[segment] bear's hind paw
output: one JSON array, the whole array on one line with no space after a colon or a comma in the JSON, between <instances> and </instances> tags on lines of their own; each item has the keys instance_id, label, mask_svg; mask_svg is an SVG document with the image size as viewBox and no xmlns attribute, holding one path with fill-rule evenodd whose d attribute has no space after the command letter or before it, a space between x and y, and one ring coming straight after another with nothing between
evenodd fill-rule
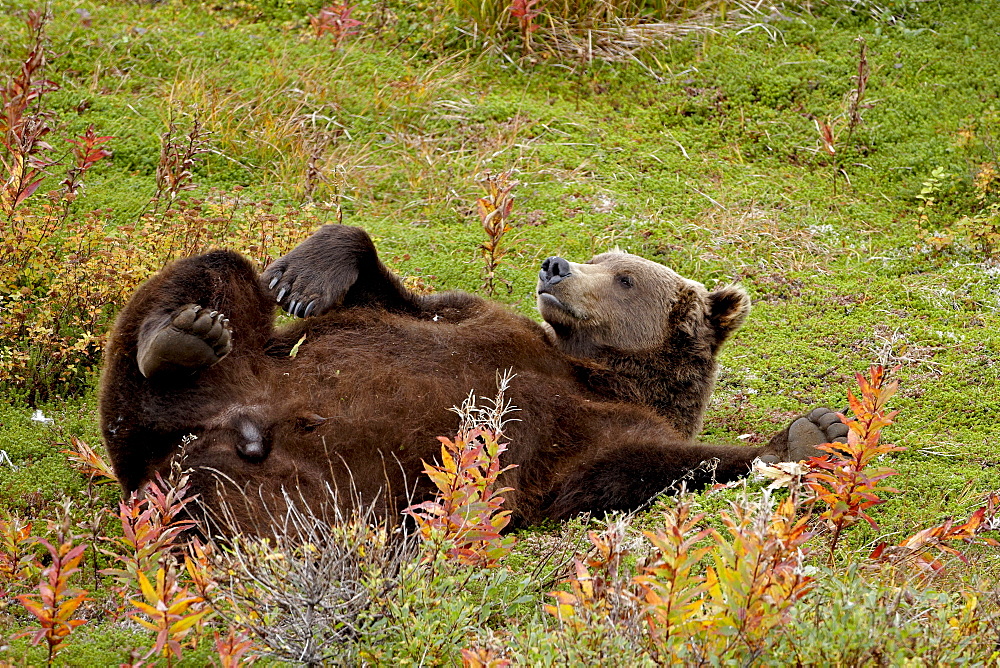
<instances>
[{"instance_id":1,"label":"bear's hind paw","mask_svg":"<svg viewBox=\"0 0 1000 668\"><path fill-rule=\"evenodd\" d=\"M828 443L847 442L848 427L840 420L836 412L824 407L815 409L805 416L799 418L792 422L788 429L788 461L800 461L811 457L826 455L823 451L817 450L815 446Z\"/></svg>"},{"instance_id":2,"label":"bear's hind paw","mask_svg":"<svg viewBox=\"0 0 1000 668\"><path fill-rule=\"evenodd\" d=\"M164 371L175 370L193 371L215 365L232 350L232 335L228 320L224 314L206 309L197 304L186 304L176 311L168 323L155 330L140 336L137 354L137 360L141 374L148 378Z\"/></svg>"}]
</instances>

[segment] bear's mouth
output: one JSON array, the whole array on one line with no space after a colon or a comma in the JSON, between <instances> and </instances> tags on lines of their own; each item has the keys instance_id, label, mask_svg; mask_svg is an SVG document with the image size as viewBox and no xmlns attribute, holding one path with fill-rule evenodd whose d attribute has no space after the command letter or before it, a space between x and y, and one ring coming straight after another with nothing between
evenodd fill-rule
<instances>
[{"instance_id":1,"label":"bear's mouth","mask_svg":"<svg viewBox=\"0 0 1000 668\"><path fill-rule=\"evenodd\" d=\"M546 292L542 290L538 290L538 298L547 304L552 304L553 306L557 306L565 311L566 308L561 301L558 300L560 299L550 292Z\"/></svg>"},{"instance_id":2,"label":"bear's mouth","mask_svg":"<svg viewBox=\"0 0 1000 668\"><path fill-rule=\"evenodd\" d=\"M549 292L540 289L537 294L540 301L548 305L556 306L562 310L568 311L565 305L554 295Z\"/></svg>"},{"instance_id":3,"label":"bear's mouth","mask_svg":"<svg viewBox=\"0 0 1000 668\"><path fill-rule=\"evenodd\" d=\"M561 320L560 315L569 317L575 320L585 319L584 317L574 309L563 302L557 297L543 288L537 291L538 299L538 308L544 319L549 320L551 316ZM549 314L544 313L549 310Z\"/></svg>"}]
</instances>

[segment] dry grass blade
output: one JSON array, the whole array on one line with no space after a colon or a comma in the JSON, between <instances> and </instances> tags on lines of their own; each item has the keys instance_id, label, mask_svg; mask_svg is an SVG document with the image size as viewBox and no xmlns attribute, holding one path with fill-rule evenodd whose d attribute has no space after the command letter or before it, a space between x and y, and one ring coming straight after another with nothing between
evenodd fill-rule
<instances>
[{"instance_id":1,"label":"dry grass blade","mask_svg":"<svg viewBox=\"0 0 1000 668\"><path fill-rule=\"evenodd\" d=\"M668 42L682 39L691 35L711 33L729 30L743 31L757 29L765 30L772 39L777 38L777 30L769 24L774 17L783 15L776 4L761 1L736 3L717 1L703 3L694 9L687 8L685 3L666 3L671 5L643 15L638 8L626 3L619 7L612 3L597 3L583 16L567 12L557 16L557 9L547 12L542 22L543 30L539 31L537 51L550 51L565 58L587 63L597 60L608 62L640 62L637 55L645 49L662 47Z\"/></svg>"},{"instance_id":2,"label":"dry grass blade","mask_svg":"<svg viewBox=\"0 0 1000 668\"><path fill-rule=\"evenodd\" d=\"M254 640L256 651L279 659L313 666L345 661L351 653L350 642L358 636L360 625L396 585L401 565L416 561L417 544L404 529L378 517L377 504L365 504L356 498L353 510L345 510L331 503L317 510L287 490L282 490L281 510L268 510L272 539L238 534L244 527L235 520L240 510L225 502L213 521L216 526L230 524L222 529L233 536L214 550L216 585L209 596L211 605L231 627L243 630ZM235 502L272 508L274 504L247 497ZM339 498L331 488L327 498Z\"/></svg>"}]
</instances>

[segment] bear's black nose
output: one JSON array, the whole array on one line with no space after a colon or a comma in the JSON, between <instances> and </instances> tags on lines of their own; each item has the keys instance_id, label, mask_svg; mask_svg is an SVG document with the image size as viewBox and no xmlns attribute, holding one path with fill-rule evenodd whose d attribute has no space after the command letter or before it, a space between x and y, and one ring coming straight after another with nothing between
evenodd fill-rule
<instances>
[{"instance_id":1,"label":"bear's black nose","mask_svg":"<svg viewBox=\"0 0 1000 668\"><path fill-rule=\"evenodd\" d=\"M553 285L570 276L571 274L569 263L564 259L557 256L552 256L543 261L539 275L539 279L543 285Z\"/></svg>"}]
</instances>

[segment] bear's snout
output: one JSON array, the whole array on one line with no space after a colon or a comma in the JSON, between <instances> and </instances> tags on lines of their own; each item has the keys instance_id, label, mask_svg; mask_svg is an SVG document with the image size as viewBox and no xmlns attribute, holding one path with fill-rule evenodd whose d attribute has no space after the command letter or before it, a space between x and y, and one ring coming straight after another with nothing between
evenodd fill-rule
<instances>
[{"instance_id":1,"label":"bear's snout","mask_svg":"<svg viewBox=\"0 0 1000 668\"><path fill-rule=\"evenodd\" d=\"M238 429L239 433L242 438L237 439L236 446L237 452L244 458L251 461L260 461L266 457L270 449L265 437L256 424L249 420L243 420L238 425Z\"/></svg>"},{"instance_id":2,"label":"bear's snout","mask_svg":"<svg viewBox=\"0 0 1000 668\"><path fill-rule=\"evenodd\" d=\"M552 256L543 261L539 275L540 287L543 287L556 284L571 275L570 265L568 261L558 256Z\"/></svg>"}]
</instances>

